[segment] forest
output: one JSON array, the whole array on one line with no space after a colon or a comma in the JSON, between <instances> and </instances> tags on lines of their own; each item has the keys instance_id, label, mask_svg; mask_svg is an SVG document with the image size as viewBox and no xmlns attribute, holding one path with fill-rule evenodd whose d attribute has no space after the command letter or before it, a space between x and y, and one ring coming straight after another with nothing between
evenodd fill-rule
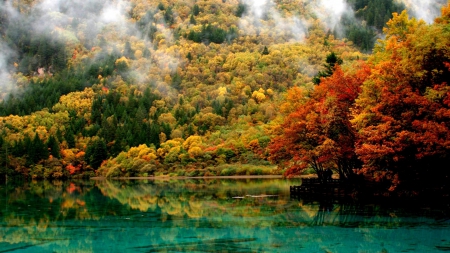
<instances>
[{"instance_id":1,"label":"forest","mask_svg":"<svg viewBox=\"0 0 450 253\"><path fill-rule=\"evenodd\" d=\"M444 165L450 163L450 90L447 83L450 78L450 3L444 0L421 2L414 1L350 0L331 1L323 0L220 0L102 1L5 0L0 6L0 175L30 179L53 179L107 177L268 175L296 176L307 172L321 176L328 167L344 181L363 177L378 183L390 192L417 194L431 186L448 192L450 171Z\"/></svg>"}]
</instances>

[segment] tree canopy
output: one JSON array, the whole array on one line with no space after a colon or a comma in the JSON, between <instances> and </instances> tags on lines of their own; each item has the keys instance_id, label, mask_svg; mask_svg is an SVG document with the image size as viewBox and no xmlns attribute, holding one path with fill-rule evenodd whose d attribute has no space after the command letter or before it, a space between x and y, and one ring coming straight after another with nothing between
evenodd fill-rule
<instances>
[{"instance_id":1,"label":"tree canopy","mask_svg":"<svg viewBox=\"0 0 450 253\"><path fill-rule=\"evenodd\" d=\"M450 70L449 49L449 5L439 1L443 13L432 23L409 17L404 6L395 1L363 0L348 1L347 10L338 16L320 1L277 1L261 8L244 1L131 1L112 4L108 1L93 0L88 4L75 4L71 1L48 6L42 1L6 1L0 9L0 52L0 164L5 165L0 173L36 178L55 178L105 176L183 175L282 174L289 176L312 170L320 176L325 169L332 169L343 179L351 179L358 175L388 185L388 190L407 190L420 180L444 185L449 175L447 169L437 166L449 160L449 112L448 83Z\"/></svg>"}]
</instances>

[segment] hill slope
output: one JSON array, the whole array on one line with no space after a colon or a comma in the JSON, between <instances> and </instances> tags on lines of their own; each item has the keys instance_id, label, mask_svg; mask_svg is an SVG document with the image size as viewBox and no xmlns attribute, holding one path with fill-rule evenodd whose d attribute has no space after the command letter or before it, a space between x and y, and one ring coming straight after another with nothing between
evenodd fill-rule
<instances>
[{"instance_id":1,"label":"hill slope","mask_svg":"<svg viewBox=\"0 0 450 253\"><path fill-rule=\"evenodd\" d=\"M4 25L0 28L2 57L0 63L2 70L0 116L1 141L0 157L2 173L21 174L37 178L55 178L75 176L129 176L162 174L195 175L262 174L283 173L270 166L267 148L274 130L289 110L283 105L288 90L294 87L307 92L314 90L313 78L327 69L327 57L333 53L341 59L343 69L353 68L355 61L368 59L365 53L371 50L376 36L393 11L405 8L398 4L377 5L377 1L236 1L230 0L212 1L108 1L92 0L87 2L45 1L7 1L2 3L0 19ZM240 164L236 167L228 167L228 163Z\"/></svg>"}]
</instances>

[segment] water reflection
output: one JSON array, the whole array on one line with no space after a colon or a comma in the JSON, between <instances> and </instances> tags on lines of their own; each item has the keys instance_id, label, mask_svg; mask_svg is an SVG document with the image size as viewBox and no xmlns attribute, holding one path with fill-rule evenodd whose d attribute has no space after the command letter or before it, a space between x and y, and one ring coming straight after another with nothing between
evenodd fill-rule
<instances>
[{"instance_id":1,"label":"water reflection","mask_svg":"<svg viewBox=\"0 0 450 253\"><path fill-rule=\"evenodd\" d=\"M12 185L0 185L0 252L19 250L23 252L49 251L60 252L121 252L125 251L142 252L211 252L362 252L439 252L450 249L450 224L448 210L417 205L404 206L342 201L330 199L290 199L289 186L300 182L276 179L228 180L208 180L112 181L34 182Z\"/></svg>"},{"instance_id":2,"label":"water reflection","mask_svg":"<svg viewBox=\"0 0 450 253\"><path fill-rule=\"evenodd\" d=\"M259 216L267 214L263 209L275 209L271 211L281 210L287 206L294 205L288 201L289 199L289 185L295 182L265 179L267 180L194 180L172 181L152 181L145 183L133 181L102 181L97 184L102 194L112 199L116 199L122 204L144 212L158 210L163 215L194 218L211 217L226 215L231 215L243 217L252 216Z\"/></svg>"}]
</instances>

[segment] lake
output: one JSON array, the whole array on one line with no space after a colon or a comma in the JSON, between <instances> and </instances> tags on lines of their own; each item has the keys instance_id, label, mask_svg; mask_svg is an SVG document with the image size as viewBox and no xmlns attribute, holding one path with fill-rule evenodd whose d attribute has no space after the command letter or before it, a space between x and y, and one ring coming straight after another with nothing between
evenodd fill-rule
<instances>
[{"instance_id":1,"label":"lake","mask_svg":"<svg viewBox=\"0 0 450 253\"><path fill-rule=\"evenodd\" d=\"M290 198L289 186L301 184L301 180L269 179L213 179L207 180L187 179L183 180L85 181L49 182L45 181L0 185L0 252L322 252L390 252L439 252L450 251L450 215L447 208L434 207L413 203L406 205L334 200Z\"/></svg>"}]
</instances>

